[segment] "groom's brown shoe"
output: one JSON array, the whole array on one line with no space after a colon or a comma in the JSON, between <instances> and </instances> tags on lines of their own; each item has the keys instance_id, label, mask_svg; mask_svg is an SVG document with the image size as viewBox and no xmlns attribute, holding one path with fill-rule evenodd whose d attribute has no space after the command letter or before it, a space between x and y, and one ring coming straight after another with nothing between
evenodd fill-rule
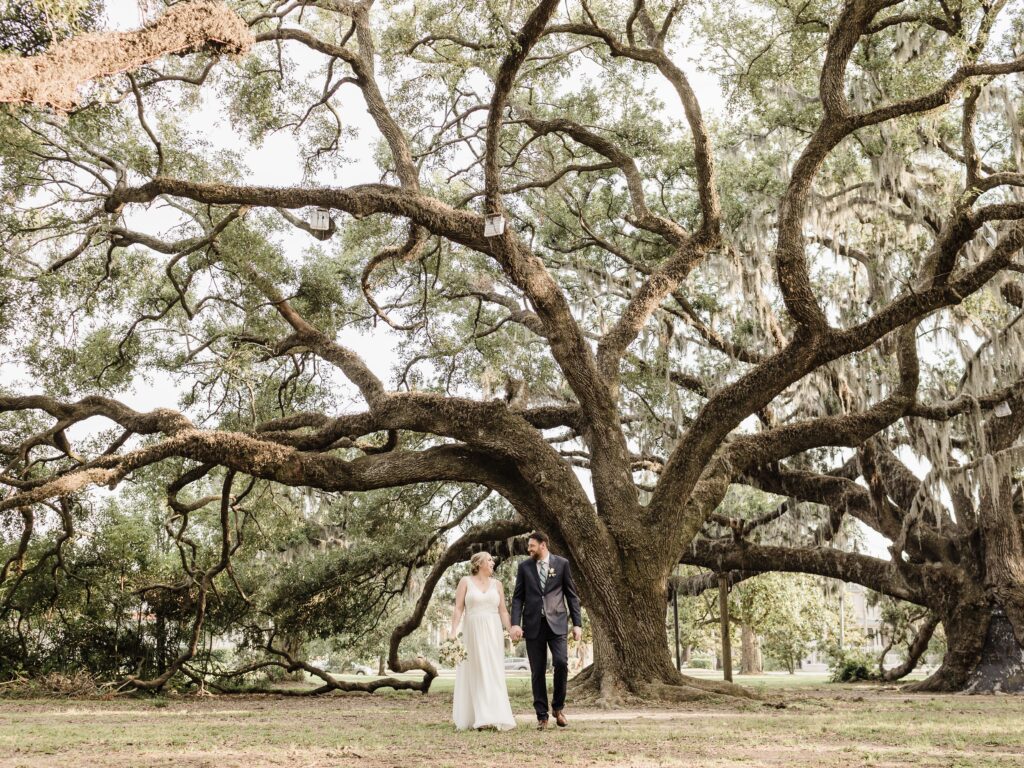
<instances>
[{"instance_id":1,"label":"groom's brown shoe","mask_svg":"<svg viewBox=\"0 0 1024 768\"><path fill-rule=\"evenodd\" d=\"M543 730L547 729L548 725L548 720L539 720L537 724L537 730Z\"/></svg>"},{"instance_id":2,"label":"groom's brown shoe","mask_svg":"<svg viewBox=\"0 0 1024 768\"><path fill-rule=\"evenodd\" d=\"M554 713L555 719L557 726L563 728L569 726L563 710L555 710Z\"/></svg>"}]
</instances>

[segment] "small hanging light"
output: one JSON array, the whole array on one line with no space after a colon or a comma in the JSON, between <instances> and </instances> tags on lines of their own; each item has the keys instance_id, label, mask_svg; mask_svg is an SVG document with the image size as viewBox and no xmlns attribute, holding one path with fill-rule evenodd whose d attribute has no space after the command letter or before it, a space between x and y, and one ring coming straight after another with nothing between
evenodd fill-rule
<instances>
[{"instance_id":1,"label":"small hanging light","mask_svg":"<svg viewBox=\"0 0 1024 768\"><path fill-rule=\"evenodd\" d=\"M996 405L994 410L995 416L1003 418L1008 417L1012 415L1012 409L1007 401L1002 401Z\"/></svg>"},{"instance_id":2,"label":"small hanging light","mask_svg":"<svg viewBox=\"0 0 1024 768\"><path fill-rule=\"evenodd\" d=\"M504 217L500 214L489 214L485 216L484 236L489 238L499 236L504 233L505 225Z\"/></svg>"},{"instance_id":3,"label":"small hanging light","mask_svg":"<svg viewBox=\"0 0 1024 768\"><path fill-rule=\"evenodd\" d=\"M326 231L330 229L330 216L329 211L325 208L319 207L310 211L308 221L308 223L311 229L321 231Z\"/></svg>"}]
</instances>

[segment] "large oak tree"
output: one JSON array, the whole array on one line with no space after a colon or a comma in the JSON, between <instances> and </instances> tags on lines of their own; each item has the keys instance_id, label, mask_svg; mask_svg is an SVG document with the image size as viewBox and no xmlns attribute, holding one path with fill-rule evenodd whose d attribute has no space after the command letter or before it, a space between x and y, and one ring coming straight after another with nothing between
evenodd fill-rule
<instances>
[{"instance_id":1,"label":"large oak tree","mask_svg":"<svg viewBox=\"0 0 1024 768\"><path fill-rule=\"evenodd\" d=\"M134 60L125 75L82 89L69 116L15 109L3 118L3 329L29 383L0 397L9 435L1 512L24 520L9 562L17 564L48 502L121 481L162 462L186 462L172 495L223 467L222 516L236 476L333 492L361 492L424 483L476 484L501 494L517 515L466 535L478 544L540 526L572 563L598 640L597 665L582 679L607 702L626 695L682 697L734 688L679 676L665 641L663 618L668 577L680 559L721 569L806 570L879 585L920 579L922 586L882 590L928 604L941 566L984 552L987 578L965 600L1005 612L1020 641L1019 537L1005 535L1017 481L1011 469L966 491L979 526L954 515L982 544L939 554L921 543L933 522L903 493L914 484L885 442L914 420L953 421L972 407L975 419L959 449L990 465L992 451L1013 451L1019 412L1015 365L975 365L960 392L950 391L949 350L1013 326L995 290L1016 270L1024 239L1017 75L1024 67L1015 5L1004 2L765 2L748 6L646 2L388 3L296 0L232 4L252 35L252 51L237 64L217 57L218 40L201 34L167 53L201 51L184 59ZM893 563L823 548L757 549L739 533L724 543L705 539L730 485L739 482L851 512L895 540ZM244 150L281 131L292 131L304 172L301 183L266 186ZM183 400L141 413L122 396L148 376L177 380ZM727 102L711 122L698 101L689 54L718 72ZM374 125L376 181L346 184L346 161L366 160L367 146L352 135L363 107ZM67 438L68 429L95 416L117 424L108 446L86 451ZM380 333L396 359L384 378L356 351L355 330ZM203 597L228 568L232 547L226 525L220 560L192 577ZM197 136L188 123L220 108L228 142ZM1015 418L985 421L1004 400ZM301 209L328 211L326 230ZM500 232L485 230L485 215L501 217ZM963 686L966 674L949 673L941 684Z\"/></svg>"}]
</instances>

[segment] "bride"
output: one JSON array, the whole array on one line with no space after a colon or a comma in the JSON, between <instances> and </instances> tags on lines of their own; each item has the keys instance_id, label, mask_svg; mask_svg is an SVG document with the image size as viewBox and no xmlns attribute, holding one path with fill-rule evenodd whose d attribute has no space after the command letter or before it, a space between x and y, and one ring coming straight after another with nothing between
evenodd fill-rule
<instances>
[{"instance_id":1,"label":"bride","mask_svg":"<svg viewBox=\"0 0 1024 768\"><path fill-rule=\"evenodd\" d=\"M463 638L468 658L457 665L453 705L453 718L458 730L491 728L499 730L508 730L517 726L508 697L504 666L504 644L502 626L508 631L511 625L501 582L493 578L494 561L487 552L478 552L471 557L471 575L461 579L457 589L450 637L454 637L463 616Z\"/></svg>"}]
</instances>

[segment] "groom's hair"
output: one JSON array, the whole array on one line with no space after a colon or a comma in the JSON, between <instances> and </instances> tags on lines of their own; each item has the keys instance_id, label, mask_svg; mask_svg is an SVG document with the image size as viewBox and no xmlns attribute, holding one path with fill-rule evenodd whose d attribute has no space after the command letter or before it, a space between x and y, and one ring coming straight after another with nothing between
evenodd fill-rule
<instances>
[{"instance_id":1,"label":"groom's hair","mask_svg":"<svg viewBox=\"0 0 1024 768\"><path fill-rule=\"evenodd\" d=\"M530 534L529 538L535 540L540 543L548 545L549 541L549 537L544 533L540 531L535 531Z\"/></svg>"}]
</instances>

